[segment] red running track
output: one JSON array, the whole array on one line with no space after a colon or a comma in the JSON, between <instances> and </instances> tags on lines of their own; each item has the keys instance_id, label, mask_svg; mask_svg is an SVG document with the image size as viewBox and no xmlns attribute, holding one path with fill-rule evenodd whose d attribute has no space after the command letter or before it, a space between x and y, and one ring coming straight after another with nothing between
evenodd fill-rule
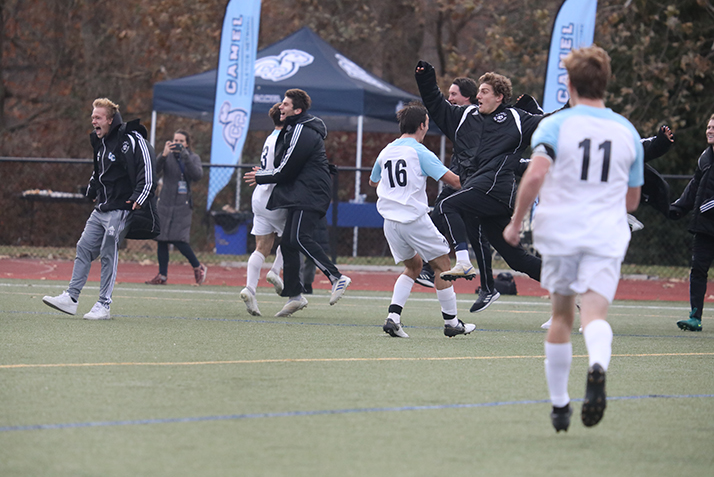
<instances>
[{"instance_id":1,"label":"red running track","mask_svg":"<svg viewBox=\"0 0 714 477\"><path fill-rule=\"evenodd\" d=\"M0 279L20 279L69 281L71 277L73 260L23 259L5 258L0 260ZM688 282L675 280L624 280L620 281L616 296L617 300L673 301L688 301L689 297ZM400 271L397 267L365 270L366 267L341 267L341 271L352 278L351 290L391 291ZM210 265L205 284L241 288L245 285L246 271L245 266L233 263L224 265ZM117 283L141 283L154 277L158 272L158 264L143 264L135 262L119 263ZM195 284L192 268L187 264L170 264L168 284ZM515 278L519 295L545 297L548 293L535 281L523 275ZM478 279L472 281L456 280L455 287L457 294L473 294L478 285ZM330 290L329 281L318 272L313 288ZM95 261L90 272L89 281L98 282L100 273L100 263ZM433 293L433 291L417 285L412 291L416 292ZM264 270L258 287L273 287L264 281ZM709 294L706 301L713 302L714 296Z\"/></svg>"}]
</instances>

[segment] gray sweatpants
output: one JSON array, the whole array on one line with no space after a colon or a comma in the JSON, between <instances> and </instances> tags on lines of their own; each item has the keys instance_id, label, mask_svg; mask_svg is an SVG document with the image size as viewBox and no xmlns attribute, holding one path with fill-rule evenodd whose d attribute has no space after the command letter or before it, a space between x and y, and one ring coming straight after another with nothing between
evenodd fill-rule
<instances>
[{"instance_id":1,"label":"gray sweatpants","mask_svg":"<svg viewBox=\"0 0 714 477\"><path fill-rule=\"evenodd\" d=\"M108 305L112 302L111 298L115 282L118 262L118 247L128 232L127 221L129 214L129 210L117 210L106 212L102 212L95 209L87 221L83 232L77 244L76 253L72 276L67 292L73 299L77 300L88 278L92 261L99 257L101 264L99 302Z\"/></svg>"}]
</instances>

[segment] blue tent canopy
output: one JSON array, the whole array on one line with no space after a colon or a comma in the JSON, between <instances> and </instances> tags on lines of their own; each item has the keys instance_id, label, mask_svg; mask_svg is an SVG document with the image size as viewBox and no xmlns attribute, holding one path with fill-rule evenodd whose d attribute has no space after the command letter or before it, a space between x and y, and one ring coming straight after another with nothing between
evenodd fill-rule
<instances>
[{"instance_id":1,"label":"blue tent canopy","mask_svg":"<svg viewBox=\"0 0 714 477\"><path fill-rule=\"evenodd\" d=\"M313 102L310 113L323 119L331 130L357 130L358 118L362 117L364 131L393 132L397 131L395 113L402 105L419 98L383 81L360 67L332 47L311 30L306 27L257 53L255 69L255 86L250 129L270 130L274 127L267 114L272 105L281 101L286 90L292 88L304 89L311 97ZM157 83L153 90L153 111L211 121L213 116L216 82L216 69L195 75Z\"/></svg>"}]
</instances>

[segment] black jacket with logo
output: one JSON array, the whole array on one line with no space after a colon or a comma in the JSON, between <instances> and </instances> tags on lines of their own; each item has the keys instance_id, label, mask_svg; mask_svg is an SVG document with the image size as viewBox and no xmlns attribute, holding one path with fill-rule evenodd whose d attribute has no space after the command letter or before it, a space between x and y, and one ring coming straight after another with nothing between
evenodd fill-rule
<instances>
[{"instance_id":1,"label":"black jacket with logo","mask_svg":"<svg viewBox=\"0 0 714 477\"><path fill-rule=\"evenodd\" d=\"M712 174L712 165L714 165L714 150L710 145L699 157L694 175L679 198L673 203L670 209L670 218L678 219L691 210L693 213L688 230L692 233L703 233L714 237L714 174Z\"/></svg>"},{"instance_id":2,"label":"black jacket with logo","mask_svg":"<svg viewBox=\"0 0 714 477\"><path fill-rule=\"evenodd\" d=\"M303 113L286 118L284 128L280 131L275 148L275 170L259 170L255 176L257 184L275 183L276 185L267 203L267 209L293 208L316 211L325 214L331 201L331 167L326 156L324 142L328 131L322 119Z\"/></svg>"},{"instance_id":3,"label":"black jacket with logo","mask_svg":"<svg viewBox=\"0 0 714 477\"><path fill-rule=\"evenodd\" d=\"M153 175L152 154L146 140L147 132L137 119L124 124L118 111L112 119L109 133L100 139L94 131L89 135L94 152L94 169L86 195L95 201L95 208L100 211L121 210L131 209L133 201L142 206L152 196L156 186Z\"/></svg>"},{"instance_id":4,"label":"black jacket with logo","mask_svg":"<svg viewBox=\"0 0 714 477\"><path fill-rule=\"evenodd\" d=\"M518 108L501 105L491 114L482 115L474 105L466 106L456 106L449 103L438 88L435 72L431 65L426 64L425 71L415 75L421 96L431 118L441 130L453 143L454 153L452 160L457 163L450 168L460 176L462 188L473 188L491 196L512 208L516 190L516 171L523 151L529 147L530 139L544 115L535 115Z\"/></svg>"}]
</instances>

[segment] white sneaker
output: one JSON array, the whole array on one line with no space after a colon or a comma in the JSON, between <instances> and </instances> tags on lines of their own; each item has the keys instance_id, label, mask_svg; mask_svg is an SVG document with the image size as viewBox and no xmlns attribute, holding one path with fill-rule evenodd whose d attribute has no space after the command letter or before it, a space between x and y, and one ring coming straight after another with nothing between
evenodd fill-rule
<instances>
[{"instance_id":1,"label":"white sneaker","mask_svg":"<svg viewBox=\"0 0 714 477\"><path fill-rule=\"evenodd\" d=\"M291 315L296 312L305 308L308 304L308 300L302 295L298 295L297 297L290 298L284 306L275 316L278 317L286 317Z\"/></svg>"},{"instance_id":2,"label":"white sneaker","mask_svg":"<svg viewBox=\"0 0 714 477\"><path fill-rule=\"evenodd\" d=\"M258 308L257 300L255 294L247 288L241 289L240 296L246 306L248 313L253 316L262 316L260 311Z\"/></svg>"},{"instance_id":3,"label":"white sneaker","mask_svg":"<svg viewBox=\"0 0 714 477\"><path fill-rule=\"evenodd\" d=\"M547 330L551 327L553 317L551 316L546 322L541 325L541 328Z\"/></svg>"},{"instance_id":4,"label":"white sneaker","mask_svg":"<svg viewBox=\"0 0 714 477\"><path fill-rule=\"evenodd\" d=\"M110 312L110 306L103 304L97 301L92 308L88 313L84 315L84 319L91 320L107 320L111 319Z\"/></svg>"},{"instance_id":5,"label":"white sneaker","mask_svg":"<svg viewBox=\"0 0 714 477\"><path fill-rule=\"evenodd\" d=\"M334 305L344 294L346 289L348 288L351 283L351 279L346 275L342 275L332 286L332 291L330 299L330 305Z\"/></svg>"},{"instance_id":6,"label":"white sneaker","mask_svg":"<svg viewBox=\"0 0 714 477\"><path fill-rule=\"evenodd\" d=\"M47 305L58 310L71 315L75 315L77 310L78 302L73 300L70 296L67 291L63 291L61 295L54 297L48 296L44 296L42 300Z\"/></svg>"},{"instance_id":7,"label":"white sneaker","mask_svg":"<svg viewBox=\"0 0 714 477\"><path fill-rule=\"evenodd\" d=\"M468 280L472 280L477 274L475 268L469 263L465 263L457 262L454 267L450 270L441 273L440 276L443 280L451 281L455 280L459 278L464 278Z\"/></svg>"},{"instance_id":8,"label":"white sneaker","mask_svg":"<svg viewBox=\"0 0 714 477\"><path fill-rule=\"evenodd\" d=\"M266 274L266 281L274 286L276 294L281 295L282 291L283 291L284 285L283 281L279 275L271 270Z\"/></svg>"}]
</instances>

